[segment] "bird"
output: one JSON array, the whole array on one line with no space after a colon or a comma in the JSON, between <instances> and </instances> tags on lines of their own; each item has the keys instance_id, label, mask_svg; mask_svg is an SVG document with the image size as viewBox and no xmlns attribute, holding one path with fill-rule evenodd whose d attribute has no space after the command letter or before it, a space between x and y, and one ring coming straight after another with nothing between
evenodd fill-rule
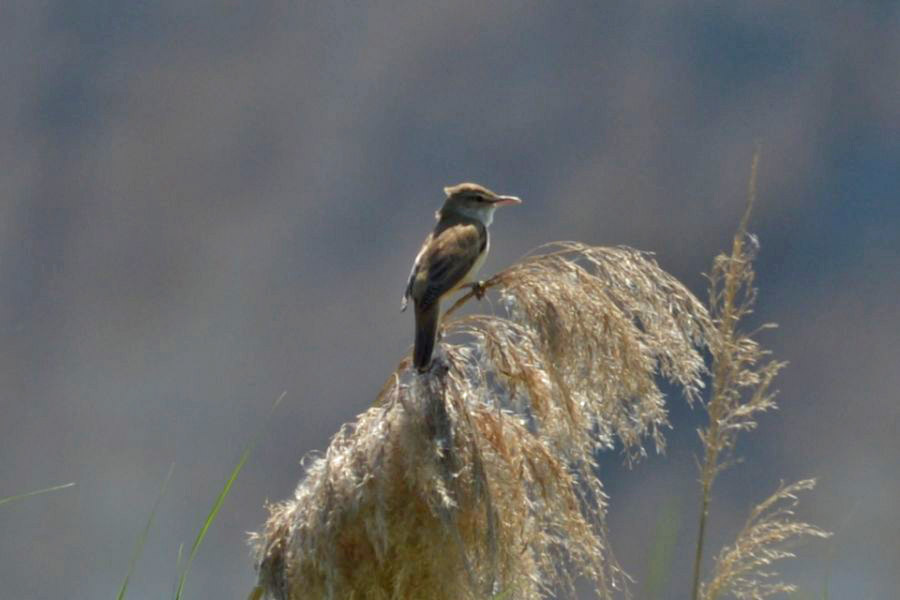
<instances>
[{"instance_id":1,"label":"bird","mask_svg":"<svg viewBox=\"0 0 900 600\"><path fill-rule=\"evenodd\" d=\"M441 208L435 213L436 225L427 237L415 258L401 302L401 312L406 310L409 300L414 302L415 326L413 365L420 374L429 371L439 325L441 300L453 292L464 287L471 287L479 298L484 294L483 284L475 279L490 247L488 228L492 222L495 210L501 206L522 204L518 197L499 195L478 184L468 182L444 188L446 198Z\"/></svg>"}]
</instances>

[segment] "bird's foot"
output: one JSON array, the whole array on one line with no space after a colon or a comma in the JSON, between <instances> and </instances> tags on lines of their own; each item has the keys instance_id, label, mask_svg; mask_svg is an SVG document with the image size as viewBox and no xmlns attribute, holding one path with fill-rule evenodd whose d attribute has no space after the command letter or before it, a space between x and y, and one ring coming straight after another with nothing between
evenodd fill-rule
<instances>
[{"instance_id":1,"label":"bird's foot","mask_svg":"<svg viewBox=\"0 0 900 600\"><path fill-rule=\"evenodd\" d=\"M478 301L483 299L486 293L487 289L483 281L479 280L470 284L472 292Z\"/></svg>"},{"instance_id":2,"label":"bird's foot","mask_svg":"<svg viewBox=\"0 0 900 600\"><path fill-rule=\"evenodd\" d=\"M431 374L438 377L442 377L449 372L450 366L442 356L436 354L427 365L417 368L417 371L420 375Z\"/></svg>"}]
</instances>

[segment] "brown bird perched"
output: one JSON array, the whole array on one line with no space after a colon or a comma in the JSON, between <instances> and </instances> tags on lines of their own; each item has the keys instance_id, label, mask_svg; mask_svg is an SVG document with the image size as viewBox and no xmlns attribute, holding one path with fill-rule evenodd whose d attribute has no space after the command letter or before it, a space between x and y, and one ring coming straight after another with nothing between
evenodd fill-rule
<instances>
[{"instance_id":1,"label":"brown bird perched","mask_svg":"<svg viewBox=\"0 0 900 600\"><path fill-rule=\"evenodd\" d=\"M440 302L447 295L464 286L470 286L478 293L482 283L474 280L489 250L488 227L492 221L496 207L522 203L516 196L501 196L475 183L464 183L444 189L446 199L442 207L436 214L437 223L433 231L429 234L415 259L402 300L401 310L405 310L409 299L413 300L415 308L415 335L413 363L419 372L426 372L430 365L440 318Z\"/></svg>"}]
</instances>

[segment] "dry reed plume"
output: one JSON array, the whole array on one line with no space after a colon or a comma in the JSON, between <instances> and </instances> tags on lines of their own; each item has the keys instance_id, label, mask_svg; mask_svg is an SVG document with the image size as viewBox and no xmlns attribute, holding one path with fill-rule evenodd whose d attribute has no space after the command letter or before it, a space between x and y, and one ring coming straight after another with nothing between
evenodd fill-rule
<instances>
[{"instance_id":1,"label":"dry reed plume","mask_svg":"<svg viewBox=\"0 0 900 600\"><path fill-rule=\"evenodd\" d=\"M712 359L712 391L706 406L709 424L698 432L705 452L700 468L701 508L693 574L693 599L714 600L727 591L738 598L762 598L795 589L790 585L775 581L776 574L765 569L776 560L794 555L782 549L784 545L804 536L827 537L827 533L806 523L791 520L790 508L772 508L787 500L796 501L795 492L814 488L815 480L805 480L786 487L782 486L769 498L755 508L733 546L722 550L717 558L712 580L702 585L700 575L711 494L717 475L728 466L739 433L756 429L758 414L778 407L771 387L774 379L787 363L768 359L769 353L753 337L754 333L744 333L739 328L740 321L751 313L757 294L754 282L753 261L759 242L746 230L755 199L759 155L757 151L752 163L747 207L732 241L731 253L717 255L709 277L709 302L715 333L707 338ZM756 331L773 328L775 324L766 324Z\"/></svg>"},{"instance_id":2,"label":"dry reed plume","mask_svg":"<svg viewBox=\"0 0 900 600\"><path fill-rule=\"evenodd\" d=\"M830 534L808 523L795 520L794 509L798 504L797 492L814 489L815 481L803 480L787 486L782 485L767 499L755 507L733 545L723 548L716 559L716 565L711 580L701 586L701 597L705 600L712 600L727 592L740 599L759 600L778 594L784 594L796 591L796 586L778 581L778 574L770 569L775 561L796 556L787 548L790 543L807 536L827 538Z\"/></svg>"},{"instance_id":3,"label":"dry reed plume","mask_svg":"<svg viewBox=\"0 0 900 600\"><path fill-rule=\"evenodd\" d=\"M486 285L499 291L508 318L485 316L449 320L443 335L456 341L442 344L435 369L417 377L406 358L389 377L374 407L337 433L325 455L311 465L293 500L276 505L260 542L260 584L274 598L521 598L537 598L572 589L575 576L590 578L606 598L625 585L625 576L609 549L604 525L605 495L596 471L595 453L617 443L637 455L646 436L661 447L667 416L656 373L682 386L691 398L698 394L705 365L697 347L711 334L711 323L702 304L646 254L627 248L595 248L568 242L552 246L493 277Z\"/></svg>"},{"instance_id":4,"label":"dry reed plume","mask_svg":"<svg viewBox=\"0 0 900 600\"><path fill-rule=\"evenodd\" d=\"M285 600L312 599L530 599L574 595L575 578L590 579L603 599L625 590L628 579L609 547L606 530L606 496L597 471L596 454L620 445L630 457L642 456L646 439L663 448L661 429L669 423L658 376L681 387L690 401L699 397L706 371L701 351L707 347L715 357L730 356L727 369L714 361L714 381L725 408L716 418L725 433L706 433L705 444L728 448L730 431L751 426L752 417L728 391L734 385L761 390L750 408L764 406L774 366L745 380L748 353L758 352L743 339L723 336L723 317L731 331L737 319L709 312L682 284L661 269L649 255L629 248L601 248L561 242L542 249L488 280L485 285L498 293L504 316L476 316L446 320L433 369L417 376L407 356L388 378L372 408L336 433L324 455L312 461L292 500L272 505L265 531L255 537L260 580L254 596ZM714 598L719 591L745 589L754 569L780 554L757 554L795 531L789 526L769 528L788 514L770 508L807 483L785 488L758 509L732 549L725 549L703 597ZM448 310L451 314L469 295Z\"/></svg>"}]
</instances>

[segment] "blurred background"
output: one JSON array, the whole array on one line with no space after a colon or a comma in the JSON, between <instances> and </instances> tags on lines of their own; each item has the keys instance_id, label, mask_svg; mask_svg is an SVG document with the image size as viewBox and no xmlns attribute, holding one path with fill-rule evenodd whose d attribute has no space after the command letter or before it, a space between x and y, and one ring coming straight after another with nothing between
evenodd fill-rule
<instances>
[{"instance_id":1,"label":"blurred background","mask_svg":"<svg viewBox=\"0 0 900 600\"><path fill-rule=\"evenodd\" d=\"M263 524L265 501L289 498L302 471L298 461L367 407L412 340L412 316L398 309L409 266L441 203L443 186L470 179L525 200L497 215L486 276L543 242L562 239L654 250L660 263L705 298L704 270L729 241L742 212L754 146L762 144L758 204L750 228L760 236L756 323L781 323L760 339L790 365L779 378L781 408L739 441L740 463L722 476L714 494L708 557L736 534L750 507L770 494L780 481L818 476L820 487L803 498L800 516L836 533L832 540L811 542L783 570L801 584L802 597L890 598L900 589L900 406L900 308L900 2L590 2L572 3L390 2L149 2L36 0L3 4L0 94L0 497L74 480L75 487L0 507L0 596L21 599L113 597L170 463L175 471L132 583L130 598L171 598L179 543L189 547L244 446L264 426L265 431L195 560L186 588L188 598L244 598L256 580L245 534ZM612 542L640 597L687 598L698 509L696 428L704 417L675 394L667 456L653 456L629 470L613 452L605 463ZM646 587L653 551L666 555L662 592ZM264 417L282 390L288 395L268 426Z\"/></svg>"}]
</instances>

